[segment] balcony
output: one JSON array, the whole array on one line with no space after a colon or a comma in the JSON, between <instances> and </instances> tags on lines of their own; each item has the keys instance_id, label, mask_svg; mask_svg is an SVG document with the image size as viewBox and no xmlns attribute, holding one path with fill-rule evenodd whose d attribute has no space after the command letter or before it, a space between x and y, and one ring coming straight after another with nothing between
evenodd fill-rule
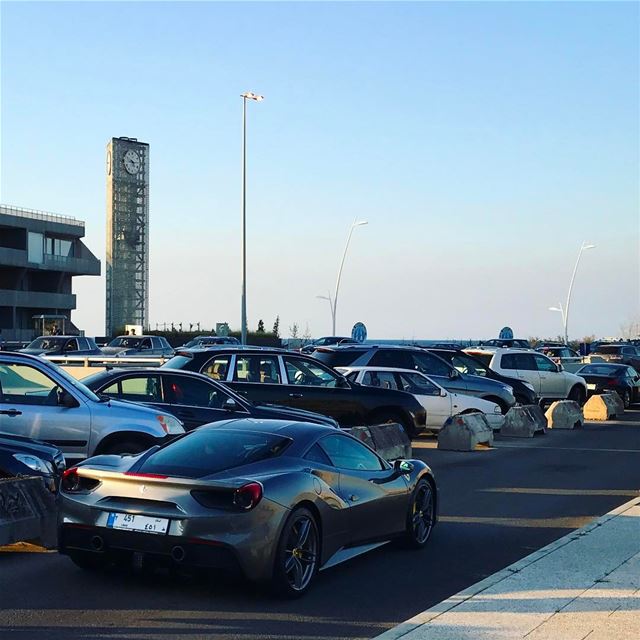
<instances>
[{"instance_id":1,"label":"balcony","mask_svg":"<svg viewBox=\"0 0 640 640\"><path fill-rule=\"evenodd\" d=\"M76 309L76 296L72 294L55 293L35 291L21 291L0 289L0 306L19 307L23 307L37 309Z\"/></svg>"},{"instance_id":2,"label":"balcony","mask_svg":"<svg viewBox=\"0 0 640 640\"><path fill-rule=\"evenodd\" d=\"M39 268L45 268L51 270L62 271L66 273L73 273L79 275L100 275L100 261L95 258L83 258L71 256L62 256L49 254L45 254L43 265L39 265Z\"/></svg>"}]
</instances>

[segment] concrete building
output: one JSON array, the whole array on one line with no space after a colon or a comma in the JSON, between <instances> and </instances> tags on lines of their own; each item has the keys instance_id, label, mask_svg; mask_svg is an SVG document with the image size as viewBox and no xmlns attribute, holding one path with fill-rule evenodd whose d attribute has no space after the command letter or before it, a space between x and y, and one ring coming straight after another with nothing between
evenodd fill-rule
<instances>
[{"instance_id":1,"label":"concrete building","mask_svg":"<svg viewBox=\"0 0 640 640\"><path fill-rule=\"evenodd\" d=\"M106 335L111 336L128 325L148 326L149 245L148 240L149 208L149 145L134 138L119 137L111 139L107 146L107 222L106 245Z\"/></svg>"},{"instance_id":2,"label":"concrete building","mask_svg":"<svg viewBox=\"0 0 640 640\"><path fill-rule=\"evenodd\" d=\"M0 326L2 338L7 341L15 340L26 341L41 333L45 318L58 316L57 327L69 333L78 333L71 321L71 311L76 308L76 297L72 292L72 277L79 275L100 275L100 262L80 239L85 235L85 223L74 218L0 204Z\"/></svg>"}]
</instances>

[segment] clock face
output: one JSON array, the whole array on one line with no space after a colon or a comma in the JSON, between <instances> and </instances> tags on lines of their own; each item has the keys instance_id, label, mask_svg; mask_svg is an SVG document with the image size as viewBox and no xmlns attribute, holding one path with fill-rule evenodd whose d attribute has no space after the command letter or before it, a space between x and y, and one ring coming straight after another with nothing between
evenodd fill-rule
<instances>
[{"instance_id":1,"label":"clock face","mask_svg":"<svg viewBox=\"0 0 640 640\"><path fill-rule=\"evenodd\" d=\"M126 171L131 174L136 174L139 172L141 165L141 161L140 157L138 153L132 149L129 149L125 154L123 160Z\"/></svg>"}]
</instances>

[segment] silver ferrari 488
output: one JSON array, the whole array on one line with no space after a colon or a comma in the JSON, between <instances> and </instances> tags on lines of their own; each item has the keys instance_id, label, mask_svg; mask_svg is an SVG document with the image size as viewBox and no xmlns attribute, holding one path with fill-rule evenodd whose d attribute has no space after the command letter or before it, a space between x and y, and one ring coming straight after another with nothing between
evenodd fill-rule
<instances>
[{"instance_id":1,"label":"silver ferrari 488","mask_svg":"<svg viewBox=\"0 0 640 640\"><path fill-rule=\"evenodd\" d=\"M282 594L295 597L307 591L317 572L399 537L410 547L420 549L427 543L437 518L437 488L431 469L420 460L387 462L359 440L334 428L316 424L267 420L239 419L204 426L136 456L100 455L65 471L60 492L59 549L82 568L96 569L113 565L240 569L249 580L268 582Z\"/></svg>"}]
</instances>

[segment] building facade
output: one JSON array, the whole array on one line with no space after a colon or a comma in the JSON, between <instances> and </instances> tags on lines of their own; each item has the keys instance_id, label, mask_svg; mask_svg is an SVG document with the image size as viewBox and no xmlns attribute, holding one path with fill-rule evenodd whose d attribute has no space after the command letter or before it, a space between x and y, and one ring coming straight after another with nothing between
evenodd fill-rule
<instances>
[{"instance_id":1,"label":"building facade","mask_svg":"<svg viewBox=\"0 0 640 640\"><path fill-rule=\"evenodd\" d=\"M59 318L52 321L57 329L72 333L78 332L71 321L71 311L76 308L76 297L72 292L72 277L80 275L100 275L100 262L81 240L85 234L84 222L70 217L6 205L0 205L0 328L5 341L26 341L32 339L43 330L43 317Z\"/></svg>"},{"instance_id":2,"label":"building facade","mask_svg":"<svg viewBox=\"0 0 640 640\"><path fill-rule=\"evenodd\" d=\"M107 146L107 223L106 246L106 335L111 336L126 325L139 325L146 329L148 325L149 244L148 239L149 209L149 145L134 138L119 137L111 139Z\"/></svg>"}]
</instances>

